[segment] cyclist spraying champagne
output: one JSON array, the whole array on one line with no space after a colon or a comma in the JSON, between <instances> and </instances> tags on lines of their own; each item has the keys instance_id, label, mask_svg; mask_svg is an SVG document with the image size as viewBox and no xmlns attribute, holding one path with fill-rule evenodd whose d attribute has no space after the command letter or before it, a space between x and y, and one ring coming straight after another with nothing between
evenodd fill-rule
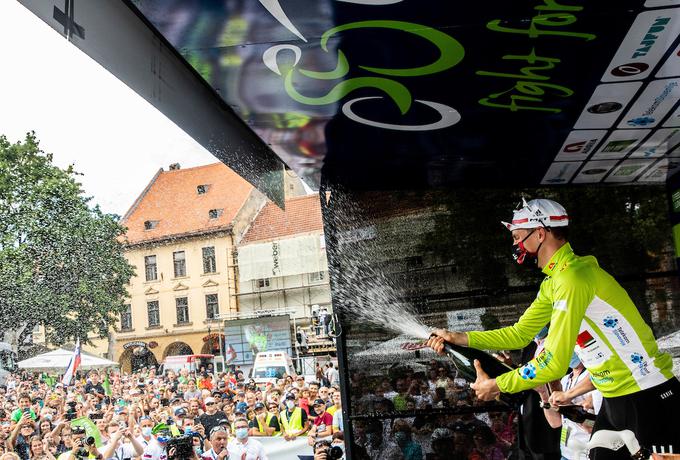
<instances>
[{"instance_id":1,"label":"cyclist spraying champagne","mask_svg":"<svg viewBox=\"0 0 680 460\"><path fill-rule=\"evenodd\" d=\"M545 325L551 323L542 353L520 368L491 379L476 361L477 379L471 386L480 400L491 400L503 393L515 393L542 385L564 377L574 350L592 376L589 382L568 395L574 397L596 388L604 395L604 401L593 430L631 430L643 446L673 446L676 452L680 451L680 423L663 418L662 414L680 414L680 382L673 376L671 356L659 351L653 333L626 292L615 279L600 267L593 256L577 256L567 241L568 214L561 205L551 200L537 199L523 203L515 210L511 223L502 223L513 235L513 258L520 264L536 265L546 276L534 301L514 325L490 331L458 332L437 329L427 344L439 353L443 352L446 341L459 345L486 350L520 349L526 346ZM599 448L592 452L597 460L618 456L625 459L626 454ZM557 394L555 401L562 402Z\"/></svg>"}]
</instances>

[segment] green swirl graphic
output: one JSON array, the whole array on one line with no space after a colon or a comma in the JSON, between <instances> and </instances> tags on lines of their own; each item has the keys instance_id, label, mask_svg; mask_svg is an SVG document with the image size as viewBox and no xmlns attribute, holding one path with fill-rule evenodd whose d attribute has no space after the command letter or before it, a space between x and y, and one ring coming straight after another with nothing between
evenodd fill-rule
<instances>
[{"instance_id":1,"label":"green swirl graphic","mask_svg":"<svg viewBox=\"0 0 680 460\"><path fill-rule=\"evenodd\" d=\"M366 28L384 28L398 30L416 35L429 41L439 49L440 55L439 59L433 63L420 67L400 69L389 69L365 66L358 67L374 73L383 75L408 77L434 74L455 66L464 58L465 52L464 48L457 40L446 34L430 27L408 22L387 20L371 20L350 23L338 26L327 31L323 34L320 43L321 47L326 51L329 38L338 33L348 30Z\"/></svg>"}]
</instances>

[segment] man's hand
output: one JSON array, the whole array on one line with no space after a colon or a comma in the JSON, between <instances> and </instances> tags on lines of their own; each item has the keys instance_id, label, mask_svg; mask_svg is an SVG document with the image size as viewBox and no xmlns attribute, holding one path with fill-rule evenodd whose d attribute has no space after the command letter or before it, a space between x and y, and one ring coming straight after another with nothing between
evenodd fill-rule
<instances>
[{"instance_id":1,"label":"man's hand","mask_svg":"<svg viewBox=\"0 0 680 460\"><path fill-rule=\"evenodd\" d=\"M555 391L550 395L549 399L549 403L553 406L568 405L571 401L572 398L564 391Z\"/></svg>"},{"instance_id":2,"label":"man's hand","mask_svg":"<svg viewBox=\"0 0 680 460\"><path fill-rule=\"evenodd\" d=\"M476 392L477 399L484 401L490 401L496 399L500 396L500 390L496 383L496 379L490 378L482 368L478 360L474 360L474 364L477 375L476 381L469 386Z\"/></svg>"},{"instance_id":3,"label":"man's hand","mask_svg":"<svg viewBox=\"0 0 680 460\"><path fill-rule=\"evenodd\" d=\"M441 355L444 355L444 342L446 341L457 345L464 346L468 346L467 334L458 332L448 331L444 329L436 329L432 331L432 335L429 339L426 344L436 352Z\"/></svg>"}]
</instances>

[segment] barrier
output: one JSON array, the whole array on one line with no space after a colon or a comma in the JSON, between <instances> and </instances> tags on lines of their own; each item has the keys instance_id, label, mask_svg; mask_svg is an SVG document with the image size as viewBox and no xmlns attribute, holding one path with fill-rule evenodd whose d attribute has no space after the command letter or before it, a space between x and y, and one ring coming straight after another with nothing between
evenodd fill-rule
<instances>
[{"instance_id":1,"label":"barrier","mask_svg":"<svg viewBox=\"0 0 680 460\"><path fill-rule=\"evenodd\" d=\"M304 460L313 458L313 451L312 447L308 445L306 436L302 436L292 441L287 441L281 437L253 437L249 439L254 439L262 443L269 460Z\"/></svg>"}]
</instances>

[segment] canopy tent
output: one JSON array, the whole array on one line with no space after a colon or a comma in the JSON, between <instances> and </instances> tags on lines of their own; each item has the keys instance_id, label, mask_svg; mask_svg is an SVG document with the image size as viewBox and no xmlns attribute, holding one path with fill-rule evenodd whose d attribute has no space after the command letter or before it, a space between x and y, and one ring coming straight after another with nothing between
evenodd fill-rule
<instances>
[{"instance_id":1,"label":"canopy tent","mask_svg":"<svg viewBox=\"0 0 680 460\"><path fill-rule=\"evenodd\" d=\"M18 368L36 372L64 372L68 366L70 360L73 354L72 350L57 349L22 361L18 363ZM79 369L85 370L100 369L120 366L117 362L112 361L81 352L81 362Z\"/></svg>"}]
</instances>

